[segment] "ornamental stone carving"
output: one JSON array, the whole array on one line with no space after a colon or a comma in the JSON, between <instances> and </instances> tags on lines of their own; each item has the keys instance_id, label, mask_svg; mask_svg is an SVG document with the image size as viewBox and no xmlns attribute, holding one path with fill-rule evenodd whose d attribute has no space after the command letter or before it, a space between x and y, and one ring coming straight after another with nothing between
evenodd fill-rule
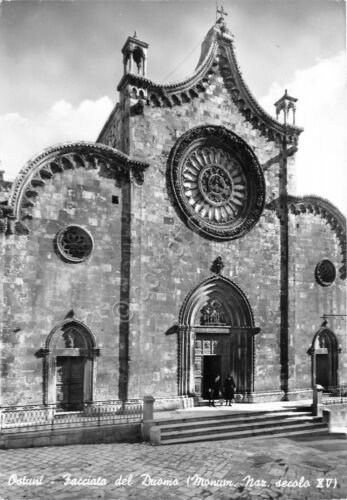
<instances>
[{"instance_id":1,"label":"ornamental stone carving","mask_svg":"<svg viewBox=\"0 0 347 500\"><path fill-rule=\"evenodd\" d=\"M200 324L203 325L225 325L227 321L227 315L221 303L217 299L213 299L208 301L208 303L201 309L201 313Z\"/></svg>"},{"instance_id":2,"label":"ornamental stone carving","mask_svg":"<svg viewBox=\"0 0 347 500\"><path fill-rule=\"evenodd\" d=\"M213 262L211 267L210 269L213 273L217 275L221 275L224 267L224 263L221 256L218 256Z\"/></svg>"},{"instance_id":3,"label":"ornamental stone carving","mask_svg":"<svg viewBox=\"0 0 347 500\"><path fill-rule=\"evenodd\" d=\"M73 225L65 228L58 232L55 241L56 249L63 260L67 262L77 263L82 262L88 258L92 251L93 247L93 240L88 231L79 226Z\"/></svg>"},{"instance_id":4,"label":"ornamental stone carving","mask_svg":"<svg viewBox=\"0 0 347 500\"><path fill-rule=\"evenodd\" d=\"M223 127L212 126L194 128L183 135L178 141L170 154L168 172L169 190L173 196L174 202L180 213L190 228L197 230L201 235L218 240L230 240L242 236L256 224L263 210L265 195L265 183L261 168L254 154L245 142L233 133Z\"/></svg>"},{"instance_id":5,"label":"ornamental stone carving","mask_svg":"<svg viewBox=\"0 0 347 500\"><path fill-rule=\"evenodd\" d=\"M284 125L271 117L256 101L244 80L240 67L237 60L234 45L233 36L227 27L224 19L219 18L207 34L203 42L201 54L196 69L191 76L179 82L164 84L156 83L141 75L128 73L124 74L117 88L121 92L131 95L132 99L137 99L136 107L132 108L132 113L142 113L144 104L155 107L172 107L193 101L206 92L215 78L215 75L220 74L223 78L225 86L234 102L246 120L268 140L282 144L284 137L288 144L296 145L303 129L289 124ZM102 142L106 140L110 126L106 126L101 133L98 140Z\"/></svg>"},{"instance_id":6,"label":"ornamental stone carving","mask_svg":"<svg viewBox=\"0 0 347 500\"><path fill-rule=\"evenodd\" d=\"M149 167L147 163L134 159L114 148L99 143L77 142L55 146L44 151L26 164L20 172L12 186L7 208L7 213L10 209L14 224L13 230L7 222L1 226L1 213L0 217L0 230L7 233L27 234L28 230L21 220L32 218L31 211L37 201L40 191L53 176L68 170L76 170L80 168L97 170L105 176L115 180L117 186L133 180L139 185L143 184L145 170Z\"/></svg>"},{"instance_id":7,"label":"ornamental stone carving","mask_svg":"<svg viewBox=\"0 0 347 500\"><path fill-rule=\"evenodd\" d=\"M324 287L329 286L333 284L336 278L336 269L334 265L329 259L324 259L318 263L315 269L315 278L318 284Z\"/></svg>"}]
</instances>

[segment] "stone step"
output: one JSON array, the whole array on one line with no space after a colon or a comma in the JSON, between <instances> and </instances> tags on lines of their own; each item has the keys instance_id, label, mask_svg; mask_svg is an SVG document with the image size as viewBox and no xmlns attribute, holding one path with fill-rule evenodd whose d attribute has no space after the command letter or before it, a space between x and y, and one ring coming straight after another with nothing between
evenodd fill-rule
<instances>
[{"instance_id":1,"label":"stone step","mask_svg":"<svg viewBox=\"0 0 347 500\"><path fill-rule=\"evenodd\" d=\"M275 416L279 418L285 416L296 415L300 416L305 415L312 415L311 411L302 412L304 411L284 410L279 410L277 411L270 412L268 411L236 412L228 412L224 414L200 415L202 416L196 415L188 416L180 418L173 418L169 420L163 419L156 419L155 424L159 426L176 424L188 422L200 422L228 420L239 421L243 419L267 418L271 416Z\"/></svg>"},{"instance_id":2,"label":"stone step","mask_svg":"<svg viewBox=\"0 0 347 500\"><path fill-rule=\"evenodd\" d=\"M220 423L222 422L217 421L201 424L201 422L188 424L181 424L160 426L161 436L174 435L178 433L185 436L194 433L219 433L227 430L229 431L237 431L245 429L263 429L268 427L289 426L293 426L307 423L311 424L316 423L321 423L321 419L318 417L293 417L295 418L279 419L269 419L261 421L254 420L247 422L238 423L233 421Z\"/></svg>"},{"instance_id":3,"label":"stone step","mask_svg":"<svg viewBox=\"0 0 347 500\"><path fill-rule=\"evenodd\" d=\"M277 410L277 409L272 411L281 411L285 409L285 410L290 411L311 411L312 409L312 405L307 403L303 404L301 402L297 402L295 405L293 401L293 404L291 404L285 407L283 406ZM203 408L204 407L209 408L208 400L201 400L199 401L198 401L195 407ZM248 406L252 406L252 403L242 403L242 404L246 409ZM259 412L268 412L273 410L267 409L263 409L261 410L256 410ZM220 405L220 400L215 400L215 404L219 409ZM236 401L237 402L234 402L232 406L235 406L235 404L239 405L241 404ZM225 406L225 399L223 399L222 407L223 406Z\"/></svg>"},{"instance_id":4,"label":"stone step","mask_svg":"<svg viewBox=\"0 0 347 500\"><path fill-rule=\"evenodd\" d=\"M228 432L205 434L201 434L189 436L185 436L180 434L175 437L172 437L161 439L160 443L166 445L171 444L208 441L221 440L257 438L286 437L292 436L313 435L326 435L328 431L328 426L324 423L305 425L301 423L296 426L269 427L262 429L251 429L240 431ZM159 444L154 441L152 440L153 444Z\"/></svg>"},{"instance_id":5,"label":"stone step","mask_svg":"<svg viewBox=\"0 0 347 500\"><path fill-rule=\"evenodd\" d=\"M159 426L163 430L180 430L192 428L201 428L226 426L231 427L235 426L260 425L265 425L270 422L274 422L278 421L283 423L288 420L295 419L306 421L311 421L314 419L320 419L317 417L312 417L311 413L299 414L285 412L287 413L274 413L258 416L251 415L246 417L237 415L229 415L228 417L220 416L216 416L210 419L200 419L198 420L194 418L188 419L183 419L168 421L156 421L154 425Z\"/></svg>"}]
</instances>

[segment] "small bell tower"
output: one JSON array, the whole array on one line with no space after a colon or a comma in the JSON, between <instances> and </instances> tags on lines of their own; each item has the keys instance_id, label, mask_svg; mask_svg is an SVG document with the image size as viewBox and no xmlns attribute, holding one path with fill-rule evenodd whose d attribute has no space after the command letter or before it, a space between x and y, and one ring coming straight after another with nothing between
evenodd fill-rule
<instances>
[{"instance_id":1,"label":"small bell tower","mask_svg":"<svg viewBox=\"0 0 347 500\"><path fill-rule=\"evenodd\" d=\"M122 49L124 70L124 75L129 74L133 74L145 77L147 76L147 54L148 44L138 39L136 31L133 36L129 36L126 41Z\"/></svg>"},{"instance_id":2,"label":"small bell tower","mask_svg":"<svg viewBox=\"0 0 347 500\"><path fill-rule=\"evenodd\" d=\"M274 104L276 111L276 118L278 121L281 110L283 113L283 117L284 125L291 125L295 126L295 121L296 103L298 99L293 97L289 96L286 88L284 95ZM289 114L292 110L292 124L288 124Z\"/></svg>"}]
</instances>

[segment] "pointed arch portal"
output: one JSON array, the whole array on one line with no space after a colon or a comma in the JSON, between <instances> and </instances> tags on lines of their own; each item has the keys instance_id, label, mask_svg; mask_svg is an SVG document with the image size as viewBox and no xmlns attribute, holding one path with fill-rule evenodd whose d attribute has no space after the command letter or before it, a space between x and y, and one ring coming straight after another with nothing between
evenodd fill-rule
<instances>
[{"instance_id":1,"label":"pointed arch portal","mask_svg":"<svg viewBox=\"0 0 347 500\"><path fill-rule=\"evenodd\" d=\"M45 348L41 350L40 355L43 359L43 374L44 404L56 404L58 408L66 411L79 410L85 402L93 401L93 383L96 358L99 354L99 350L96 346L95 337L86 325L75 319L67 319L55 327L46 338Z\"/></svg>"},{"instance_id":2,"label":"pointed arch portal","mask_svg":"<svg viewBox=\"0 0 347 500\"><path fill-rule=\"evenodd\" d=\"M247 298L241 289L229 279L221 276L216 276L206 280L188 294L180 311L178 337L178 382L180 395L194 395L205 398L208 388L215 376L219 373L223 381L231 372L237 385L237 392L244 394L250 394L254 389L254 335L259 332L261 328L255 328L252 310Z\"/></svg>"},{"instance_id":3,"label":"pointed arch portal","mask_svg":"<svg viewBox=\"0 0 347 500\"><path fill-rule=\"evenodd\" d=\"M314 336L309 352L312 360L311 368L312 366L312 387L316 384L320 385L326 389L338 386L338 355L340 350L336 336L329 328L321 327Z\"/></svg>"}]
</instances>

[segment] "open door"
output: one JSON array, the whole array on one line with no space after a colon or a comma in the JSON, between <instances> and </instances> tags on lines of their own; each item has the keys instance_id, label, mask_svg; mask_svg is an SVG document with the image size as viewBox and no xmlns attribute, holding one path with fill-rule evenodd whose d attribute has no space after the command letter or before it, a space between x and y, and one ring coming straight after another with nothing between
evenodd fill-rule
<instances>
[{"instance_id":1,"label":"open door","mask_svg":"<svg viewBox=\"0 0 347 500\"><path fill-rule=\"evenodd\" d=\"M208 390L209 388L213 389L214 385L214 381L217 375L221 375L221 355L213 355L209 356L207 355L203 357L203 398L208 400Z\"/></svg>"}]
</instances>

